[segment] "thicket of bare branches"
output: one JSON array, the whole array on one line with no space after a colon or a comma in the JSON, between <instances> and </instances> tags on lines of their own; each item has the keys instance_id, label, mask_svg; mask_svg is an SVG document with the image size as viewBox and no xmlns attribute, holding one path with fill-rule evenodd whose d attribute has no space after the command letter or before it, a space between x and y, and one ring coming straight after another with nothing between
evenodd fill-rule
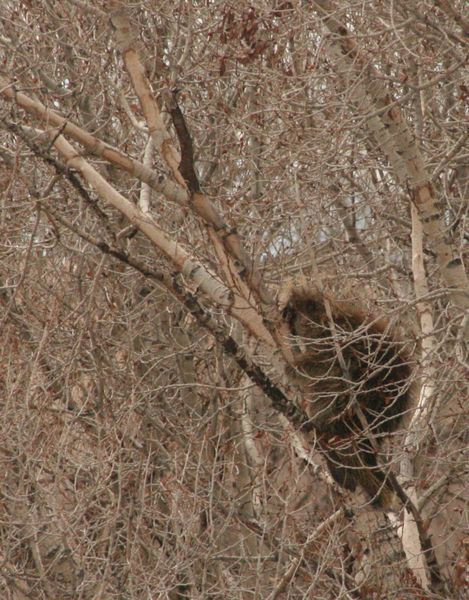
<instances>
[{"instance_id":1,"label":"thicket of bare branches","mask_svg":"<svg viewBox=\"0 0 469 600\"><path fill-rule=\"evenodd\" d=\"M0 7L0 264L1 382L0 591L8 599L285 598L464 598L469 591L467 464L467 357L469 289L463 263L468 237L467 59L469 20L462 0L343 2L332 0L205 2L5 0ZM385 440L382 459L409 501L388 514L376 509L362 491L346 492L330 478L302 395L283 370L292 360L291 337L281 318L282 288L299 278L364 308L369 315L388 318L412 348L413 394L399 430Z\"/></svg>"}]
</instances>

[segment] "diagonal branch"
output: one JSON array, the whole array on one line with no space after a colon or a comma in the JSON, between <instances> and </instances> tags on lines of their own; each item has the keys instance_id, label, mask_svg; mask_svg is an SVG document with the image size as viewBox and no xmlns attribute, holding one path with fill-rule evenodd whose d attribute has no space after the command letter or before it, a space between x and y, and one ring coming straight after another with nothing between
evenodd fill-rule
<instances>
[{"instance_id":1,"label":"diagonal branch","mask_svg":"<svg viewBox=\"0 0 469 600\"><path fill-rule=\"evenodd\" d=\"M187 189L187 184L180 168L180 158L162 119L158 105L153 96L152 90L135 47L136 34L126 12L125 4L118 0L111 2L111 24L115 31L116 43L121 52L124 63L141 106L152 139L176 182L183 188ZM273 308L274 302L272 296L265 287L260 273L244 247L241 239L234 228L229 228L205 194L193 189L190 199L190 207L209 224L208 232L229 285L234 287L247 299L252 297L252 291L261 302ZM183 167L191 182L192 176L189 172L190 152L188 146L188 139L184 136L182 149L185 154L185 163ZM269 316L272 321L276 320L275 310L271 310ZM178 123L178 134L183 133L182 124Z\"/></svg>"},{"instance_id":2,"label":"diagonal branch","mask_svg":"<svg viewBox=\"0 0 469 600\"><path fill-rule=\"evenodd\" d=\"M67 167L72 168L79 172L88 184L107 202L123 214L172 262L176 269L192 280L194 284L208 295L213 301L222 306L230 314L242 323L251 334L271 347L275 346L275 342L266 328L260 315L253 309L252 305L233 290L226 287L217 279L201 264L195 261L181 245L173 240L160 228L156 224L150 215L144 213L112 187L71 145L62 135L56 136L52 130L46 133L54 140L54 145L65 160Z\"/></svg>"},{"instance_id":3,"label":"diagonal branch","mask_svg":"<svg viewBox=\"0 0 469 600\"><path fill-rule=\"evenodd\" d=\"M269 305L273 302L269 293L265 288L261 276L253 262L244 248L242 241L235 228L228 225L215 207L204 194L197 193L190 198L187 188L182 186L166 177L147 167L142 163L104 142L52 110L45 107L40 101L34 100L16 90L14 84L0 76L0 95L19 106L46 124L62 128L63 135L68 136L81 144L92 154L105 160L117 168L133 176L167 199L175 202L184 207L189 207L209 225L215 236L219 238L220 244L242 267L242 275L252 289L257 290L260 298Z\"/></svg>"},{"instance_id":4,"label":"diagonal branch","mask_svg":"<svg viewBox=\"0 0 469 600\"><path fill-rule=\"evenodd\" d=\"M239 367L250 379L254 384L260 388L269 399L273 408L287 418L296 428L306 432L313 430L312 422L304 412L292 401L285 394L255 362L227 331L225 327L217 323L206 309L202 307L196 294L186 291L179 282L179 273L170 274L155 270L133 257L123 250L96 238L73 224L64 217L44 203L39 203L40 209L46 213L53 221L57 221L77 235L100 250L103 254L108 255L129 266L151 280L162 286L186 308L199 324L210 332L228 355L232 357Z\"/></svg>"},{"instance_id":5,"label":"diagonal branch","mask_svg":"<svg viewBox=\"0 0 469 600\"><path fill-rule=\"evenodd\" d=\"M330 55L337 64L354 79L354 93L353 97L357 110L364 114L364 119L370 132L391 163L396 181L407 191L412 202L416 207L428 242L435 251L438 265L441 275L447 286L454 304L464 311L469 310L469 282L460 255L454 245L450 231L445 223L444 214L416 138L398 103L394 101L379 71L357 46L347 27L336 17L335 5L329 0L315 0L312 4L321 16L326 27L333 35L328 46ZM465 333L469 338L469 327Z\"/></svg>"},{"instance_id":6,"label":"diagonal branch","mask_svg":"<svg viewBox=\"0 0 469 600\"><path fill-rule=\"evenodd\" d=\"M85 147L88 152L108 162L117 168L135 177L169 200L177 203L182 206L188 206L189 200L187 190L136 160L119 150L104 142L51 109L46 108L42 103L27 96L16 89L13 83L6 80L0 76L0 95L19 106L37 119L50 126L61 128L63 135L68 136Z\"/></svg>"}]
</instances>

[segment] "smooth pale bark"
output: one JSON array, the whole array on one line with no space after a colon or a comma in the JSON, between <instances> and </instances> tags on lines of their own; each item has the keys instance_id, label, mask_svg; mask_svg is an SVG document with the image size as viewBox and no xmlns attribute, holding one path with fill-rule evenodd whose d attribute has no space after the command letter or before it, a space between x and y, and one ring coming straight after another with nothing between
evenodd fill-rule
<instances>
[{"instance_id":1,"label":"smooth pale bark","mask_svg":"<svg viewBox=\"0 0 469 600\"><path fill-rule=\"evenodd\" d=\"M431 403L433 399L435 390L435 374L431 363L435 346L432 310L430 303L421 299L417 304L417 312L419 317L421 333L421 368L419 386L418 402L407 430L404 445L404 451L400 467L401 474L400 479L414 505L418 506L418 499L414 481L414 462L421 441L426 435L429 426ZM413 517L409 511L405 509L402 536L403 547L410 565L416 575L419 579L424 589L429 590L429 579L420 541L417 526ZM423 229L416 208L412 205L412 266L415 294L417 298L423 298L429 293L423 257Z\"/></svg>"},{"instance_id":2,"label":"smooth pale bark","mask_svg":"<svg viewBox=\"0 0 469 600\"><path fill-rule=\"evenodd\" d=\"M317 0L314 4L326 26L333 35L326 46L331 59L337 64L339 72L353 84L352 99L359 114L363 118L374 141L379 145L391 164L396 182L408 192L430 246L434 249L441 276L445 282L455 305L464 310L469 309L469 283L461 261L444 221L444 215L438 203L434 189L415 135L411 129L398 105L393 99L384 82L384 78L364 55L349 34L346 25L335 17L335 5L328 0ZM370 555L377 552L384 569L396 562L395 570L390 569L383 582L381 592L384 597L392 593L399 581L405 581L406 575L403 561L395 561L395 539L385 535L381 540L370 534ZM410 515L406 512L403 545L411 568L417 581L424 589L428 589L428 579L416 525ZM406 478L411 479L413 456L406 455L403 464ZM428 405L428 393L431 389L423 387L420 407L423 411ZM423 286L420 269L417 269L418 283L422 289L416 290L422 293ZM424 314L424 322L427 329L428 315ZM393 576L397 574L397 580L393 583ZM379 582L372 582L372 589ZM370 524L370 533L375 524Z\"/></svg>"},{"instance_id":3,"label":"smooth pale bark","mask_svg":"<svg viewBox=\"0 0 469 600\"><path fill-rule=\"evenodd\" d=\"M155 145L156 149L160 152L174 179L182 187L186 189L187 185L179 170L180 155L174 146L170 135L166 128L153 95L150 84L146 76L144 67L141 63L134 48L135 42L135 36L129 21L120 3L112 2L118 8L111 15L111 22L114 28L117 45L122 55L128 73L131 79L132 85L138 97L150 135Z\"/></svg>"},{"instance_id":4,"label":"smooth pale bark","mask_svg":"<svg viewBox=\"0 0 469 600\"><path fill-rule=\"evenodd\" d=\"M364 119L371 134L388 158L393 170L396 181L407 190L411 200L417 208L428 244L434 250L441 276L447 287L454 304L462 310L469 310L469 282L458 251L454 246L451 234L444 221L444 215L415 135L405 118L398 102L394 100L384 81L384 78L361 51L349 34L346 26L334 16L336 7L330 0L317 0L313 3L325 24L334 37L328 40L327 49L333 60L339 66L339 70L353 81L354 91L352 97L360 115ZM469 339L469 327L464 335Z\"/></svg>"},{"instance_id":5,"label":"smooth pale bark","mask_svg":"<svg viewBox=\"0 0 469 600\"><path fill-rule=\"evenodd\" d=\"M115 167L135 177L166 198L183 206L188 206L188 196L187 191L168 179L158 174L155 170L151 169L117 149L103 142L85 130L63 117L53 110L45 107L40 101L33 99L22 93L15 90L13 84L0 76L0 95L13 102L44 123L60 128L62 134L78 142L92 154L107 161Z\"/></svg>"},{"instance_id":6,"label":"smooth pale bark","mask_svg":"<svg viewBox=\"0 0 469 600\"><path fill-rule=\"evenodd\" d=\"M161 175L141 162L128 156L123 152L103 142L85 130L63 117L53 110L45 107L41 102L15 90L13 83L0 76L0 95L17 104L31 114L45 123L59 127L62 133L78 142L94 155L105 160L117 168L133 176L170 201L175 202L181 206L192 208L210 227L212 242L215 236L219 239L216 243L224 248L247 269L249 284L258 289L263 300L270 304L272 300L268 292L263 286L259 274L255 269L251 260L245 251L241 240L235 229L229 226L218 212L216 208L204 194L196 193L191 196L187 188L179 183ZM161 134L156 140L161 140Z\"/></svg>"},{"instance_id":7,"label":"smooth pale bark","mask_svg":"<svg viewBox=\"0 0 469 600\"><path fill-rule=\"evenodd\" d=\"M176 183L187 189L188 185L180 171L181 158L164 123L143 66L135 49L135 34L124 4L115 0L111 5L114 10L111 14L111 22L114 26L117 45L122 55L124 63L141 106L150 135ZM218 258L230 286L234 286L246 299L251 296L250 287L262 301L272 306L273 300L263 284L262 279L253 262L245 251L241 240L234 229L229 229L206 196L198 190L191 190L190 202L196 213L203 217L209 227L208 232ZM245 271L244 282L239 275L236 266L227 251L241 264Z\"/></svg>"},{"instance_id":8,"label":"smooth pale bark","mask_svg":"<svg viewBox=\"0 0 469 600\"><path fill-rule=\"evenodd\" d=\"M182 246L167 236L156 224L150 215L144 213L113 188L65 139L62 135L56 136L57 132L49 131L49 135L54 141L54 145L64 158L68 167L76 169L102 198L126 216L130 223L134 225L160 250L167 256L178 270L193 281L195 285L203 291L230 314L245 325L248 330L257 338L270 346L274 345L273 339L265 327L260 316L247 301L234 293L211 274L207 270L203 265L194 261Z\"/></svg>"}]
</instances>

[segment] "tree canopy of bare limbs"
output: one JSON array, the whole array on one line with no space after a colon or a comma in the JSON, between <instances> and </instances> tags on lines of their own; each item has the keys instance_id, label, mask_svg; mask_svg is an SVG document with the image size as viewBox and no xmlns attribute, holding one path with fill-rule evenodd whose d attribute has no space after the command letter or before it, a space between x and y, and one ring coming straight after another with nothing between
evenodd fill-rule
<instances>
[{"instance_id":1,"label":"tree canopy of bare limbs","mask_svg":"<svg viewBox=\"0 0 469 600\"><path fill-rule=\"evenodd\" d=\"M469 286L463 260L468 238L469 145L467 64L469 21L464 0L386 1L324 0L186 1L4 0L0 6L0 317L2 340L0 352L0 597L7 599L342 599L464 599L469 593L469 559L467 450ZM373 428L357 382L348 376L354 361L380 362L373 380L377 397L392 406L398 392L388 387L382 339L404 346L406 396L392 427ZM331 342L325 367L315 337L294 331L285 309L293 290L315 290ZM330 422L349 418L366 436L366 449L349 456L347 466L331 464L331 453L351 452L353 433L325 439L317 413L317 396L334 378ZM367 469L394 500L382 505L366 486L346 484ZM316 384L298 382L295 372L305 355Z\"/></svg>"}]
</instances>

